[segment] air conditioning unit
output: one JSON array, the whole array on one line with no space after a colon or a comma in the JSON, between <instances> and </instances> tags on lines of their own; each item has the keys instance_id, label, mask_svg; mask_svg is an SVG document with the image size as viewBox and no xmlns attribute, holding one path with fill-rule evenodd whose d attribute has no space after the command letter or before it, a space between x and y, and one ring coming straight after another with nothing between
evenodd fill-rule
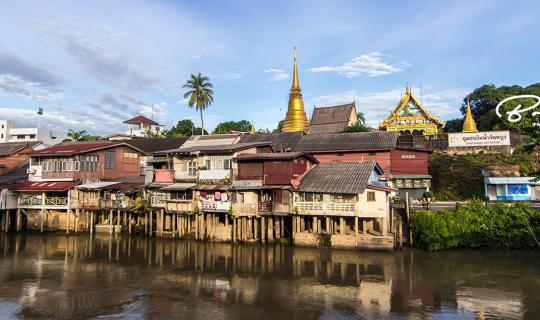
<instances>
[{"instance_id":1,"label":"air conditioning unit","mask_svg":"<svg viewBox=\"0 0 540 320\"><path fill-rule=\"evenodd\" d=\"M32 175L36 173L38 171L34 168L28 168L26 171L27 174L32 174Z\"/></svg>"}]
</instances>

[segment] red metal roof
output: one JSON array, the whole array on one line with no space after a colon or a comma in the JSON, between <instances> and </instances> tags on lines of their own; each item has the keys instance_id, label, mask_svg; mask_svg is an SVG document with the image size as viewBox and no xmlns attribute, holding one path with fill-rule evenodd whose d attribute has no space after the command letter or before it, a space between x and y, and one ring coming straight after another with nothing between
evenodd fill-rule
<instances>
[{"instance_id":1,"label":"red metal roof","mask_svg":"<svg viewBox=\"0 0 540 320\"><path fill-rule=\"evenodd\" d=\"M138 125L142 123L148 125L160 125L160 124L142 115L140 115L131 119L124 121L124 123Z\"/></svg>"},{"instance_id":2,"label":"red metal roof","mask_svg":"<svg viewBox=\"0 0 540 320\"><path fill-rule=\"evenodd\" d=\"M63 155L68 156L88 152L103 149L109 148L114 146L125 145L129 147L138 151L139 150L125 143L126 142L102 141L98 141L94 142L82 142L68 143L57 145L45 149L33 151L27 153L31 156L38 156L55 155L53 156Z\"/></svg>"},{"instance_id":3,"label":"red metal roof","mask_svg":"<svg viewBox=\"0 0 540 320\"><path fill-rule=\"evenodd\" d=\"M74 187L80 183L77 181L68 181L50 182L28 181L18 183L8 188L11 191L64 191Z\"/></svg>"}]
</instances>

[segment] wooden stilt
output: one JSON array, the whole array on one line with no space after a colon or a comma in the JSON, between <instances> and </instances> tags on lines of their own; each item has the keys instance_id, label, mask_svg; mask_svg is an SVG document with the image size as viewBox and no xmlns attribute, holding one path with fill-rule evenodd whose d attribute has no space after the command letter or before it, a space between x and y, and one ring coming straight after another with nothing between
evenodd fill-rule
<instances>
[{"instance_id":1,"label":"wooden stilt","mask_svg":"<svg viewBox=\"0 0 540 320\"><path fill-rule=\"evenodd\" d=\"M237 220L234 216L233 219L232 236L233 243L236 243L237 239Z\"/></svg>"},{"instance_id":2,"label":"wooden stilt","mask_svg":"<svg viewBox=\"0 0 540 320\"><path fill-rule=\"evenodd\" d=\"M358 228L359 228L358 218L356 215L355 220L355 242L357 247L358 245L359 235L358 230L359 232Z\"/></svg>"},{"instance_id":3,"label":"wooden stilt","mask_svg":"<svg viewBox=\"0 0 540 320\"><path fill-rule=\"evenodd\" d=\"M95 212L91 211L90 216L90 234L93 234L94 232L94 213Z\"/></svg>"},{"instance_id":4,"label":"wooden stilt","mask_svg":"<svg viewBox=\"0 0 540 320\"><path fill-rule=\"evenodd\" d=\"M70 224L70 216L71 210L69 209L67 210L66 225L66 234L69 234ZM59 227L60 229L60 226Z\"/></svg>"},{"instance_id":5,"label":"wooden stilt","mask_svg":"<svg viewBox=\"0 0 540 320\"><path fill-rule=\"evenodd\" d=\"M113 233L113 227L114 229L113 220L113 209L110 209L109 214L109 221L110 235L114 234Z\"/></svg>"}]
</instances>

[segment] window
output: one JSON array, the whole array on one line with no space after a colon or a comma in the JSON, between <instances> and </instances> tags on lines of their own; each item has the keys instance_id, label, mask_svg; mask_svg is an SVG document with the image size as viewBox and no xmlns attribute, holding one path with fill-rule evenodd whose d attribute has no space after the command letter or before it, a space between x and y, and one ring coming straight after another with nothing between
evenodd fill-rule
<instances>
[{"instance_id":1,"label":"window","mask_svg":"<svg viewBox=\"0 0 540 320\"><path fill-rule=\"evenodd\" d=\"M29 137L31 139L35 139L36 137L36 135L34 134L30 134Z\"/></svg>"},{"instance_id":2,"label":"window","mask_svg":"<svg viewBox=\"0 0 540 320\"><path fill-rule=\"evenodd\" d=\"M187 162L188 166L188 175L191 176L195 176L197 173L197 161L195 160L190 160Z\"/></svg>"},{"instance_id":3,"label":"window","mask_svg":"<svg viewBox=\"0 0 540 320\"><path fill-rule=\"evenodd\" d=\"M211 159L205 159L205 166L207 170L210 170L211 168Z\"/></svg>"},{"instance_id":4,"label":"window","mask_svg":"<svg viewBox=\"0 0 540 320\"><path fill-rule=\"evenodd\" d=\"M376 200L375 196L375 192L373 191L368 191L367 194L367 201L370 202L375 202Z\"/></svg>"},{"instance_id":5,"label":"window","mask_svg":"<svg viewBox=\"0 0 540 320\"><path fill-rule=\"evenodd\" d=\"M306 192L304 195L304 201L309 202L321 202L323 201L323 197L322 194L321 194Z\"/></svg>"},{"instance_id":6,"label":"window","mask_svg":"<svg viewBox=\"0 0 540 320\"><path fill-rule=\"evenodd\" d=\"M62 164L62 171L73 171L73 164L72 160L68 161L63 161Z\"/></svg>"},{"instance_id":7,"label":"window","mask_svg":"<svg viewBox=\"0 0 540 320\"><path fill-rule=\"evenodd\" d=\"M81 162L80 167L81 165L81 171L88 172L90 172L97 171L99 158L98 156L82 156L81 158Z\"/></svg>"},{"instance_id":8,"label":"window","mask_svg":"<svg viewBox=\"0 0 540 320\"><path fill-rule=\"evenodd\" d=\"M223 169L226 170L230 170L231 168L231 163L232 159L230 158L224 158L223 161Z\"/></svg>"},{"instance_id":9,"label":"window","mask_svg":"<svg viewBox=\"0 0 540 320\"><path fill-rule=\"evenodd\" d=\"M105 154L105 161L104 168L107 169L115 169L116 167L116 152L114 151L106 151Z\"/></svg>"},{"instance_id":10,"label":"window","mask_svg":"<svg viewBox=\"0 0 540 320\"><path fill-rule=\"evenodd\" d=\"M24 140L25 139L25 135L16 135L16 138L19 140Z\"/></svg>"}]
</instances>

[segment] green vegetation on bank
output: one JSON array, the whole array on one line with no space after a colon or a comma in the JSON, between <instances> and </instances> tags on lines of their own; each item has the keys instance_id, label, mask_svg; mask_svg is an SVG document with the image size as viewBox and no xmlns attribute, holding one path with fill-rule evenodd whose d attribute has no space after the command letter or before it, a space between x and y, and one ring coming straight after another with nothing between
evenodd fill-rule
<instances>
[{"instance_id":1,"label":"green vegetation on bank","mask_svg":"<svg viewBox=\"0 0 540 320\"><path fill-rule=\"evenodd\" d=\"M514 166L518 167L519 175L526 176L535 176L540 158L537 151L528 151L516 150L513 155L507 154L479 154L457 155L448 155L436 152L430 157L429 164L429 172L432 177L432 192L434 193L435 199L443 201L451 201L477 199L484 199L482 168L488 166L496 166L507 167Z\"/></svg>"},{"instance_id":2,"label":"green vegetation on bank","mask_svg":"<svg viewBox=\"0 0 540 320\"><path fill-rule=\"evenodd\" d=\"M522 204L511 207L506 204L497 204L485 206L480 201L473 201L468 204L460 206L454 210L429 212L423 210L415 213L411 226L415 246L432 251L455 248L525 248L538 246L533 234L540 240L540 211L532 209Z\"/></svg>"}]
</instances>

